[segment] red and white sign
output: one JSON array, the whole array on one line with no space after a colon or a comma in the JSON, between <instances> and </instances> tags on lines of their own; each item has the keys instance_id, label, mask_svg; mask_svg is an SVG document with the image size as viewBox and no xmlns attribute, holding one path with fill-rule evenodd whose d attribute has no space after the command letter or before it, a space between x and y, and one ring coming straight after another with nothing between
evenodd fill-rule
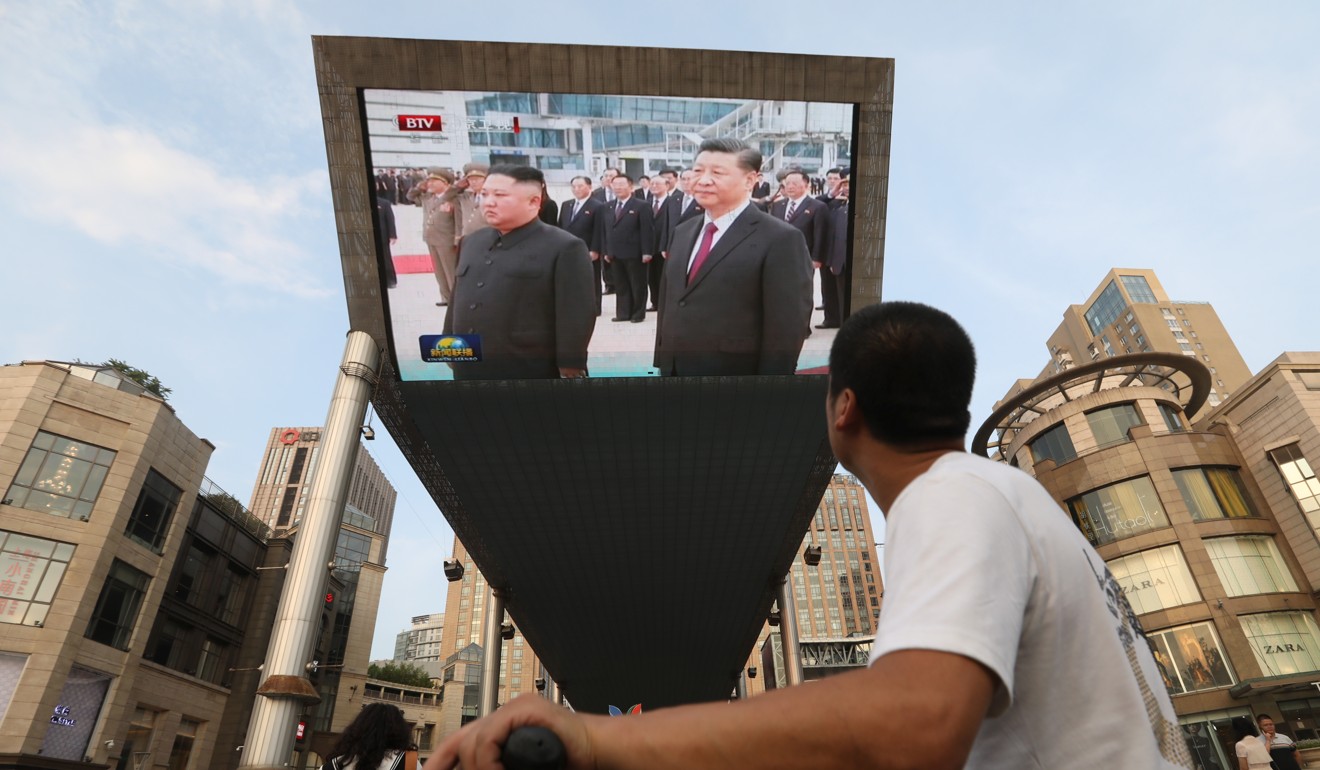
<instances>
[{"instance_id":1,"label":"red and white sign","mask_svg":"<svg viewBox=\"0 0 1320 770\"><path fill-rule=\"evenodd\" d=\"M442 128L442 119L440 115L397 115L397 128L402 131L413 131L440 132Z\"/></svg>"}]
</instances>

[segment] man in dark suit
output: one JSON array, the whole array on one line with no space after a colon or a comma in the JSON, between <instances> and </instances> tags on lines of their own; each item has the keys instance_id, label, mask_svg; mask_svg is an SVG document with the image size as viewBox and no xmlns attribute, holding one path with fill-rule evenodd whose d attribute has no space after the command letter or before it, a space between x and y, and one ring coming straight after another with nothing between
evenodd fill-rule
<instances>
[{"instance_id":1,"label":"man in dark suit","mask_svg":"<svg viewBox=\"0 0 1320 770\"><path fill-rule=\"evenodd\" d=\"M771 206L770 214L777 219L786 221L799 229L804 235L813 266L821 275L822 304L824 311L823 322L816 327L823 329L838 328L840 324L838 301L838 292L833 275L823 264L829 225L828 209L825 204L810 195L810 177L799 168L791 168L784 174L780 189L782 196Z\"/></svg>"},{"instance_id":2,"label":"man in dark suit","mask_svg":"<svg viewBox=\"0 0 1320 770\"><path fill-rule=\"evenodd\" d=\"M837 292L838 320L847 320L848 314L849 297L847 268L848 264L850 206L849 201L849 180L847 170L840 170L840 178L831 189L832 197L828 206L828 214L830 222L828 242L822 266L822 277L826 271L832 276Z\"/></svg>"},{"instance_id":3,"label":"man in dark suit","mask_svg":"<svg viewBox=\"0 0 1320 770\"><path fill-rule=\"evenodd\" d=\"M453 296L443 326L444 334L479 335L482 361L451 364L456 380L579 377L587 376L587 349L595 322L590 260L586 243L574 236L539 220L543 174L531 166L501 165L491 169L482 192L482 212L489 226L463 238Z\"/></svg>"},{"instance_id":4,"label":"man in dark suit","mask_svg":"<svg viewBox=\"0 0 1320 770\"><path fill-rule=\"evenodd\" d=\"M591 197L609 207L613 207L615 200L614 194L611 184L613 179L621 172L616 168L611 167L605 169L600 178L601 186L592 192ZM614 265L602 261L601 269L605 295L614 294L616 289Z\"/></svg>"},{"instance_id":5,"label":"man in dark suit","mask_svg":"<svg viewBox=\"0 0 1320 770\"><path fill-rule=\"evenodd\" d=\"M574 199L563 202L559 215L558 226L582 240L587 246L592 263L596 313L600 316L602 303L600 250L603 237L602 226L602 219L597 213L606 207L599 201L591 197L592 187L591 180L585 176L576 176L571 181L571 189Z\"/></svg>"},{"instance_id":6,"label":"man in dark suit","mask_svg":"<svg viewBox=\"0 0 1320 770\"><path fill-rule=\"evenodd\" d=\"M655 363L662 376L792 374L809 329L811 310L811 263L802 231L751 206L750 196L760 174L761 153L737 139L709 139L700 144L691 191L705 209L705 215L678 226L671 243L670 263L665 272L657 330Z\"/></svg>"},{"instance_id":7,"label":"man in dark suit","mask_svg":"<svg viewBox=\"0 0 1320 770\"><path fill-rule=\"evenodd\" d=\"M601 183L601 187L595 189L592 193L592 198L604 203L613 204L614 200L614 195L612 187L612 180L621 172L616 168L611 167L605 169L600 178Z\"/></svg>"},{"instance_id":8,"label":"man in dark suit","mask_svg":"<svg viewBox=\"0 0 1320 770\"><path fill-rule=\"evenodd\" d=\"M655 311L658 306L659 289L665 263L662 253L668 249L667 238L670 231L669 219L670 211L670 179L662 174L650 179L650 196L648 203L652 210L653 222L652 230L654 242L651 252L653 257L649 264L647 273L649 298L648 311Z\"/></svg>"},{"instance_id":9,"label":"man in dark suit","mask_svg":"<svg viewBox=\"0 0 1320 770\"><path fill-rule=\"evenodd\" d=\"M621 173L610 182L616 198L614 204L604 209L604 260L615 268L616 313L612 321L640 323L646 319L647 267L653 256L654 242L652 210L650 206L632 195L634 182L628 175Z\"/></svg>"},{"instance_id":10,"label":"man in dark suit","mask_svg":"<svg viewBox=\"0 0 1320 770\"><path fill-rule=\"evenodd\" d=\"M696 174L690 169L685 169L677 174L677 192L670 195L670 212L668 220L669 231L662 242L664 257L668 257L668 249L678 226L694 218L702 217L704 210L691 191L691 185Z\"/></svg>"}]
</instances>

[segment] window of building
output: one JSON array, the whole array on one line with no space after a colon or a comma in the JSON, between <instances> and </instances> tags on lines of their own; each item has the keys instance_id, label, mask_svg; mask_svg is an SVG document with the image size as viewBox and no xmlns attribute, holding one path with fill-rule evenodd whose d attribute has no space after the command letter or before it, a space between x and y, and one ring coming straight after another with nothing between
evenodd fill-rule
<instances>
[{"instance_id":1,"label":"window of building","mask_svg":"<svg viewBox=\"0 0 1320 770\"><path fill-rule=\"evenodd\" d=\"M1104 328L1117 319L1125 303L1123 298L1116 284L1111 281L1084 314L1092 333L1097 334Z\"/></svg>"},{"instance_id":2,"label":"window of building","mask_svg":"<svg viewBox=\"0 0 1320 770\"><path fill-rule=\"evenodd\" d=\"M1139 346L1144 350L1146 349L1146 341L1143 335L1136 334L1135 340L1135 344Z\"/></svg>"},{"instance_id":3,"label":"window of building","mask_svg":"<svg viewBox=\"0 0 1320 770\"><path fill-rule=\"evenodd\" d=\"M349 566L357 567L368 560L371 542L369 537L341 528L335 554L336 567L342 569Z\"/></svg>"},{"instance_id":4,"label":"window of building","mask_svg":"<svg viewBox=\"0 0 1320 770\"><path fill-rule=\"evenodd\" d=\"M1166 428L1171 432L1182 432L1187 430L1180 410L1173 406L1165 403L1159 403L1158 408L1164 420Z\"/></svg>"},{"instance_id":5,"label":"window of building","mask_svg":"<svg viewBox=\"0 0 1320 770\"><path fill-rule=\"evenodd\" d=\"M1320 668L1320 630L1311 614L1302 612L1277 612L1240 616L1239 621L1258 662L1266 677L1315 671Z\"/></svg>"},{"instance_id":6,"label":"window of building","mask_svg":"<svg viewBox=\"0 0 1320 770\"><path fill-rule=\"evenodd\" d=\"M1137 553L1107 562L1109 569L1136 613L1143 614L1199 601L1201 596L1186 564L1181 548L1176 544Z\"/></svg>"},{"instance_id":7,"label":"window of building","mask_svg":"<svg viewBox=\"0 0 1320 770\"><path fill-rule=\"evenodd\" d=\"M153 662L177 670L182 670L189 651L189 638L193 629L169 618L161 621L150 649L146 657Z\"/></svg>"},{"instance_id":8,"label":"window of building","mask_svg":"<svg viewBox=\"0 0 1320 770\"><path fill-rule=\"evenodd\" d=\"M167 480L154 469L150 469L140 492L125 532L131 538L160 554L162 549L169 525L182 493L180 489Z\"/></svg>"},{"instance_id":9,"label":"window of building","mask_svg":"<svg viewBox=\"0 0 1320 770\"><path fill-rule=\"evenodd\" d=\"M1137 337L1137 343L1141 345L1140 328L1137 324L1132 324L1129 328L1129 333Z\"/></svg>"},{"instance_id":10,"label":"window of building","mask_svg":"<svg viewBox=\"0 0 1320 770\"><path fill-rule=\"evenodd\" d=\"M1186 339L1186 337L1181 331L1175 330L1173 334L1176 340L1182 341Z\"/></svg>"},{"instance_id":11,"label":"window of building","mask_svg":"<svg viewBox=\"0 0 1320 770\"><path fill-rule=\"evenodd\" d=\"M85 634L86 638L123 650L128 649L142 599L150 580L149 576L116 559L110 568Z\"/></svg>"},{"instance_id":12,"label":"window of building","mask_svg":"<svg viewBox=\"0 0 1320 770\"><path fill-rule=\"evenodd\" d=\"M224 671L224 658L227 651L227 646L213 638L208 638L203 642L200 652L196 672L196 676L212 683L220 683Z\"/></svg>"},{"instance_id":13,"label":"window of building","mask_svg":"<svg viewBox=\"0 0 1320 770\"><path fill-rule=\"evenodd\" d=\"M188 770L190 760L194 745L199 733L201 723L187 718L182 718L171 750L169 759L168 770Z\"/></svg>"},{"instance_id":14,"label":"window of building","mask_svg":"<svg viewBox=\"0 0 1320 770\"><path fill-rule=\"evenodd\" d=\"M1129 297L1133 303L1156 304L1157 301L1153 292L1144 276L1134 275L1121 275L1120 279Z\"/></svg>"},{"instance_id":15,"label":"window of building","mask_svg":"<svg viewBox=\"0 0 1320 770\"><path fill-rule=\"evenodd\" d=\"M1093 433L1097 446L1102 447L1127 441L1129 428L1143 424L1134 404L1127 403L1116 405L1086 413L1086 417Z\"/></svg>"},{"instance_id":16,"label":"window of building","mask_svg":"<svg viewBox=\"0 0 1320 770\"><path fill-rule=\"evenodd\" d=\"M1237 470L1232 468L1200 467L1173 471L1173 476L1194 521L1228 518L1253 517L1257 515L1249 501Z\"/></svg>"},{"instance_id":17,"label":"window of building","mask_svg":"<svg viewBox=\"0 0 1320 770\"><path fill-rule=\"evenodd\" d=\"M1179 342L1179 346L1182 351L1191 351L1192 349L1191 344L1184 342Z\"/></svg>"},{"instance_id":18,"label":"window of building","mask_svg":"<svg viewBox=\"0 0 1320 770\"><path fill-rule=\"evenodd\" d=\"M1129 323L1133 321L1134 317L1134 313L1130 311L1125 314L1124 320Z\"/></svg>"},{"instance_id":19,"label":"window of building","mask_svg":"<svg viewBox=\"0 0 1320 770\"><path fill-rule=\"evenodd\" d=\"M1237 596L1282 592L1296 592L1298 588L1287 567L1273 539L1267 536L1235 536L1210 539L1204 541L1214 567L1228 595Z\"/></svg>"},{"instance_id":20,"label":"window of building","mask_svg":"<svg viewBox=\"0 0 1320 770\"><path fill-rule=\"evenodd\" d=\"M1144 532L1169 526L1169 522L1149 477L1141 476L1097 489L1067 501L1067 506L1074 521L1091 544L1098 545L1117 541Z\"/></svg>"},{"instance_id":21,"label":"window of building","mask_svg":"<svg viewBox=\"0 0 1320 770\"><path fill-rule=\"evenodd\" d=\"M1308 460L1302 455L1299 444L1292 444L1270 451L1270 456L1283 477L1293 496L1314 530L1320 531L1320 482Z\"/></svg>"},{"instance_id":22,"label":"window of building","mask_svg":"<svg viewBox=\"0 0 1320 770\"><path fill-rule=\"evenodd\" d=\"M120 752L121 760L117 770L149 766L148 760L152 746L152 741L158 712L138 705L131 720Z\"/></svg>"},{"instance_id":23,"label":"window of building","mask_svg":"<svg viewBox=\"0 0 1320 770\"><path fill-rule=\"evenodd\" d=\"M1052 460L1057 464L1062 464L1077 457L1075 449L1065 425L1060 424L1038 435L1029 445L1033 460L1037 463L1047 459Z\"/></svg>"},{"instance_id":24,"label":"window of building","mask_svg":"<svg viewBox=\"0 0 1320 770\"><path fill-rule=\"evenodd\" d=\"M1231 686L1235 680L1212 623L1200 623L1147 634L1154 647L1154 655L1165 685L1172 695Z\"/></svg>"},{"instance_id":25,"label":"window of building","mask_svg":"<svg viewBox=\"0 0 1320 770\"><path fill-rule=\"evenodd\" d=\"M1178 329L1179 325L1177 320L1173 318L1166 318L1167 323L1170 328L1174 329Z\"/></svg>"},{"instance_id":26,"label":"window of building","mask_svg":"<svg viewBox=\"0 0 1320 770\"><path fill-rule=\"evenodd\" d=\"M0 623L31 625L44 623L52 601L75 550L75 545L0 530Z\"/></svg>"},{"instance_id":27,"label":"window of building","mask_svg":"<svg viewBox=\"0 0 1320 770\"><path fill-rule=\"evenodd\" d=\"M39 430L25 457L4 500L6 504L59 516L84 520L88 519L116 453L107 449Z\"/></svg>"}]
</instances>

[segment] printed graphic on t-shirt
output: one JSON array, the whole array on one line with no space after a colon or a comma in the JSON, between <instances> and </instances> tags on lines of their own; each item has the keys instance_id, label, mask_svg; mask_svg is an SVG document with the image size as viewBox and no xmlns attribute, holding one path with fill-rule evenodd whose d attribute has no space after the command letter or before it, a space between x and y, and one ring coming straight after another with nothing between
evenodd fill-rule
<instances>
[{"instance_id":1,"label":"printed graphic on t-shirt","mask_svg":"<svg viewBox=\"0 0 1320 770\"><path fill-rule=\"evenodd\" d=\"M1192 761L1187 744L1177 726L1166 717L1146 677L1138 655L1137 640L1150 647L1138 618L1124 594L1120 585L1102 562L1098 571L1089 554L1085 549L1083 553L1097 580L1098 585L1104 595L1110 612L1118 622L1116 631L1125 649L1130 667L1139 687L1154 736L1162 756L1170 762L1186 767L1192 767Z\"/></svg>"}]
</instances>

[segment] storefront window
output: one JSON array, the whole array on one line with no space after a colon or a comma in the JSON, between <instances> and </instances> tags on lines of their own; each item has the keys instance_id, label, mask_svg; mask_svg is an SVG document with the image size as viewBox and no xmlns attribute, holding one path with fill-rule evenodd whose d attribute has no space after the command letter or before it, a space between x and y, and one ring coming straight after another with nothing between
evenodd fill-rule
<instances>
[{"instance_id":1,"label":"storefront window","mask_svg":"<svg viewBox=\"0 0 1320 770\"><path fill-rule=\"evenodd\" d=\"M1092 545L1111 543L1140 533L1169 526L1169 522L1149 477L1142 476L1098 489L1067 501L1068 508L1076 524Z\"/></svg>"},{"instance_id":2,"label":"storefront window","mask_svg":"<svg viewBox=\"0 0 1320 770\"><path fill-rule=\"evenodd\" d=\"M1254 721L1251 711L1245 708L1185 715L1178 718L1194 762L1192 766L1201 770L1235 770L1238 766L1235 749L1236 737L1231 726L1232 718L1242 716Z\"/></svg>"},{"instance_id":3,"label":"storefront window","mask_svg":"<svg viewBox=\"0 0 1320 770\"><path fill-rule=\"evenodd\" d=\"M0 530L0 622L13 624L36 625L44 623L52 601L75 550L75 545Z\"/></svg>"},{"instance_id":4,"label":"storefront window","mask_svg":"<svg viewBox=\"0 0 1320 770\"><path fill-rule=\"evenodd\" d=\"M1250 645L1263 672L1267 676L1301 673L1320 670L1320 629L1310 614L1301 612L1283 612L1240 616L1239 620Z\"/></svg>"},{"instance_id":5,"label":"storefront window","mask_svg":"<svg viewBox=\"0 0 1320 770\"><path fill-rule=\"evenodd\" d=\"M1253 517L1257 515L1249 502L1237 470L1232 468L1218 468L1206 467L1173 471L1174 478L1194 520L1199 521L1228 518Z\"/></svg>"},{"instance_id":6,"label":"storefront window","mask_svg":"<svg viewBox=\"0 0 1320 770\"><path fill-rule=\"evenodd\" d=\"M1127 441L1129 428L1143 424L1135 407L1131 404L1118 404L1085 414L1093 434L1097 447L1102 447Z\"/></svg>"},{"instance_id":7,"label":"storefront window","mask_svg":"<svg viewBox=\"0 0 1320 770\"><path fill-rule=\"evenodd\" d=\"M1107 562L1110 571L1119 584L1133 609L1138 615L1198 601L1201 596L1189 571L1179 545L1171 545L1134 554Z\"/></svg>"},{"instance_id":8,"label":"storefront window","mask_svg":"<svg viewBox=\"0 0 1320 770\"><path fill-rule=\"evenodd\" d=\"M1287 568L1273 539L1267 536L1210 538L1204 541L1215 569L1229 596L1237 596L1282 592L1296 592L1298 588Z\"/></svg>"},{"instance_id":9,"label":"storefront window","mask_svg":"<svg viewBox=\"0 0 1320 770\"><path fill-rule=\"evenodd\" d=\"M90 739L97 722L111 679L110 675L73 665L56 704L50 713L40 753L43 757L81 762L86 755Z\"/></svg>"},{"instance_id":10,"label":"storefront window","mask_svg":"<svg viewBox=\"0 0 1320 770\"><path fill-rule=\"evenodd\" d=\"M1231 686L1235 681L1214 629L1210 623L1200 623L1147 634L1153 645L1156 662L1166 686L1172 695Z\"/></svg>"}]
</instances>

